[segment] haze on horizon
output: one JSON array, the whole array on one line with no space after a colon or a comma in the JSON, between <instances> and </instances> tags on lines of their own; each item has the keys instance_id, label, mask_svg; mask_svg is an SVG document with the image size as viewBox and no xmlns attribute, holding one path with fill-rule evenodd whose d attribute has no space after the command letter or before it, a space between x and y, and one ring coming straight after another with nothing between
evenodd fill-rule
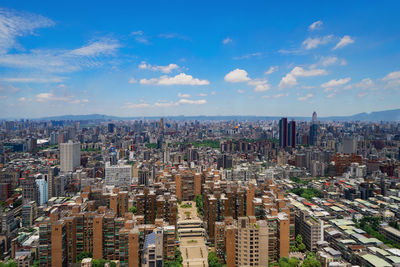
<instances>
[{"instance_id":1,"label":"haze on horizon","mask_svg":"<svg viewBox=\"0 0 400 267\"><path fill-rule=\"evenodd\" d=\"M141 116L212 115L309 116L316 110L319 116L337 116L399 108L400 90L400 20L398 14L400 3L396 1L337 1L328 3L288 1L284 3L268 3L264 1L204 1L193 3L178 1L137 2L127 3L120 1L111 3L84 1L43 1L37 2L4 0L0 6L0 118L34 118L70 114L104 114L125 117Z\"/></svg>"}]
</instances>

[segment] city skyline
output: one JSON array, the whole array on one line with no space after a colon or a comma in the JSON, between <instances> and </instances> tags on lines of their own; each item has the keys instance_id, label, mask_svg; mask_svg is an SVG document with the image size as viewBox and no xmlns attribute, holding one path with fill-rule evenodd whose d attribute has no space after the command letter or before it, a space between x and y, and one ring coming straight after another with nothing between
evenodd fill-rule
<instances>
[{"instance_id":1,"label":"city skyline","mask_svg":"<svg viewBox=\"0 0 400 267\"><path fill-rule=\"evenodd\" d=\"M313 2L300 3L272 4L255 1L250 3L230 2L202 2L201 4L174 2L152 4L148 3L121 3L113 5L102 3L75 2L55 3L45 0L39 5L26 1L4 1L0 9L0 112L3 118L16 117L32 118L70 114L104 114L124 117L137 116L212 115L310 116L315 109L320 117L346 115L398 108L400 81L400 36L396 30L400 24L397 14L399 3L392 1L381 3L356 1L318 4Z\"/></svg>"}]
</instances>

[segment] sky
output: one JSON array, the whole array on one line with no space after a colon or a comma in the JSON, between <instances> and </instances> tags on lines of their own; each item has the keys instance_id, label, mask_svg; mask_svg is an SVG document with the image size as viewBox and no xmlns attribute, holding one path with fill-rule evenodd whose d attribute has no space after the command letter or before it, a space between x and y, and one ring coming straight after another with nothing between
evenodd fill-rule
<instances>
[{"instance_id":1,"label":"sky","mask_svg":"<svg viewBox=\"0 0 400 267\"><path fill-rule=\"evenodd\" d=\"M46 1L28 1L3 0L0 4L0 118L34 118L58 115L95 113L120 116L220 115L299 116L310 116L314 110L321 116L350 115L358 113L400 108L400 1Z\"/></svg>"}]
</instances>

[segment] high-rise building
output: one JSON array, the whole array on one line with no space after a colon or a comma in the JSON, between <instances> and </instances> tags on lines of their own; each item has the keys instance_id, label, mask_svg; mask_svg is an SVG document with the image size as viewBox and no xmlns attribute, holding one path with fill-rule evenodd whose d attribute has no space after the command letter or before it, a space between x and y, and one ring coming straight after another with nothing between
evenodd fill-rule
<instances>
[{"instance_id":1,"label":"high-rise building","mask_svg":"<svg viewBox=\"0 0 400 267\"><path fill-rule=\"evenodd\" d=\"M319 127L317 119L317 114L314 110L312 117L312 121L310 127L309 139L310 145L317 145L318 139L318 129Z\"/></svg>"},{"instance_id":2,"label":"high-rise building","mask_svg":"<svg viewBox=\"0 0 400 267\"><path fill-rule=\"evenodd\" d=\"M312 123L317 123L317 114L315 110L312 115Z\"/></svg>"},{"instance_id":3,"label":"high-rise building","mask_svg":"<svg viewBox=\"0 0 400 267\"><path fill-rule=\"evenodd\" d=\"M307 250L315 252L317 249L317 241L323 241L322 232L323 234L323 229L322 222L318 219L310 215L308 211L302 210L298 210L296 213L295 222L296 237L299 233L303 238L303 242L306 246Z\"/></svg>"},{"instance_id":4,"label":"high-rise building","mask_svg":"<svg viewBox=\"0 0 400 267\"><path fill-rule=\"evenodd\" d=\"M154 267L158 266L162 267L163 265L163 232L161 228L156 228L153 233L149 234L145 237L145 240L143 250L143 259L142 266L145 267Z\"/></svg>"},{"instance_id":5,"label":"high-rise building","mask_svg":"<svg viewBox=\"0 0 400 267\"><path fill-rule=\"evenodd\" d=\"M293 148L297 147L296 146L296 122L293 120L288 123L288 132L287 139L288 137L287 145Z\"/></svg>"},{"instance_id":6,"label":"high-rise building","mask_svg":"<svg viewBox=\"0 0 400 267\"><path fill-rule=\"evenodd\" d=\"M226 239L227 249L226 248L227 256L227 267L236 266L259 266L268 267L268 236L269 232L267 222L263 220L257 221L253 215L249 217L240 217L238 220L237 226L228 226L227 229Z\"/></svg>"},{"instance_id":7,"label":"high-rise building","mask_svg":"<svg viewBox=\"0 0 400 267\"><path fill-rule=\"evenodd\" d=\"M39 205L43 205L43 204L47 203L48 199L48 185L45 179L36 179L36 183L38 188L38 203Z\"/></svg>"},{"instance_id":8,"label":"high-rise building","mask_svg":"<svg viewBox=\"0 0 400 267\"><path fill-rule=\"evenodd\" d=\"M23 199L23 203L27 203L32 201L37 202L38 200L38 188L34 177L27 177L25 178L21 178L22 192Z\"/></svg>"},{"instance_id":9,"label":"high-rise building","mask_svg":"<svg viewBox=\"0 0 400 267\"><path fill-rule=\"evenodd\" d=\"M68 143L61 143L60 146L60 152L61 172L73 172L75 168L79 167L80 165L80 144L74 142L70 140Z\"/></svg>"},{"instance_id":10,"label":"high-rise building","mask_svg":"<svg viewBox=\"0 0 400 267\"><path fill-rule=\"evenodd\" d=\"M105 169L105 184L107 185L124 186L128 186L131 184L132 180L132 166L130 165L125 165L125 164L121 162L117 165L111 165L110 162L106 162Z\"/></svg>"},{"instance_id":11,"label":"high-rise building","mask_svg":"<svg viewBox=\"0 0 400 267\"><path fill-rule=\"evenodd\" d=\"M217 169L224 168L222 169L227 169L232 168L232 157L231 155L223 154L218 157L217 164Z\"/></svg>"},{"instance_id":12,"label":"high-rise building","mask_svg":"<svg viewBox=\"0 0 400 267\"><path fill-rule=\"evenodd\" d=\"M279 145L281 148L285 148L287 147L288 133L288 129L287 118L281 118L281 119L279 122Z\"/></svg>"},{"instance_id":13,"label":"high-rise building","mask_svg":"<svg viewBox=\"0 0 400 267\"><path fill-rule=\"evenodd\" d=\"M110 133L114 133L115 128L115 124L111 123L109 123L108 126L108 132Z\"/></svg>"}]
</instances>

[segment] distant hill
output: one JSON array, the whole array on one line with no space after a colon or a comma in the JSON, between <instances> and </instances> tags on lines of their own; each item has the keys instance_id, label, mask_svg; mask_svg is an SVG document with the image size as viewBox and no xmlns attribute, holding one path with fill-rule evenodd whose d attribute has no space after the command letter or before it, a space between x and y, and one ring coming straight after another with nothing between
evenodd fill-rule
<instances>
[{"instance_id":1,"label":"distant hill","mask_svg":"<svg viewBox=\"0 0 400 267\"><path fill-rule=\"evenodd\" d=\"M395 109L393 110L379 111L368 113L361 113L349 116L341 116L321 117L317 118L322 121L396 121L400 121L400 109ZM126 120L144 119L155 120L161 118L161 116L138 117L122 117L99 114L88 114L86 115L67 115L38 118L34 119L35 120L47 121L54 120L65 120L80 121L84 120L91 121ZM169 120L175 120L179 121L184 120L197 120L201 121L208 120L247 120L279 120L281 116L206 116L202 115L196 116L162 116ZM290 119L301 120L311 120L311 116L307 117L286 116Z\"/></svg>"}]
</instances>

